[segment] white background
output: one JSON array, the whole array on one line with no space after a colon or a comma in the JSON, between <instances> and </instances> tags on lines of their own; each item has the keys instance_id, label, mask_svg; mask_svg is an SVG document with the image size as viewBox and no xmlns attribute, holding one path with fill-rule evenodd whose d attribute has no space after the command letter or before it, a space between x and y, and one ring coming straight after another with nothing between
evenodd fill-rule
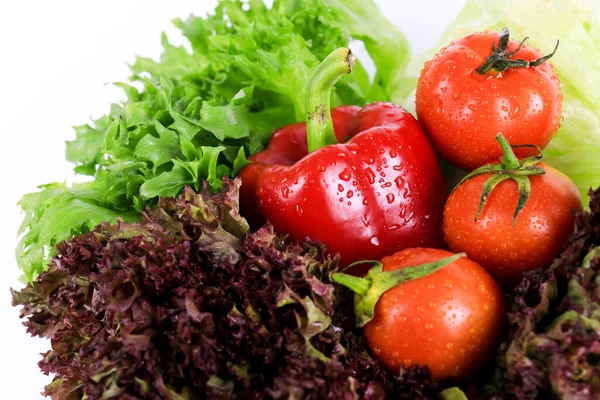
<instances>
[{"instance_id":1,"label":"white background","mask_svg":"<svg viewBox=\"0 0 600 400\"><path fill-rule=\"evenodd\" d=\"M136 54L156 58L161 53L160 34L165 30L172 42L181 43L181 38L170 23L173 18L204 14L214 8L215 0L136 1L126 0L79 1L55 0L5 0L0 3L0 399L41 399L40 392L51 379L39 372L37 365L41 352L49 349L49 342L30 338L18 318L18 311L10 306L9 287L22 287L17 280L20 274L14 259L14 249L17 243L16 232L22 216L16 204L22 195L35 190L36 185L73 178L72 166L64 160L64 141L75 138L71 126L83 124L106 113L111 102L123 100L120 91L106 83L126 80L129 75L128 64L132 63ZM385 13L408 37L414 53L432 46L447 24L461 9L466 0L376 0Z\"/></svg>"}]
</instances>

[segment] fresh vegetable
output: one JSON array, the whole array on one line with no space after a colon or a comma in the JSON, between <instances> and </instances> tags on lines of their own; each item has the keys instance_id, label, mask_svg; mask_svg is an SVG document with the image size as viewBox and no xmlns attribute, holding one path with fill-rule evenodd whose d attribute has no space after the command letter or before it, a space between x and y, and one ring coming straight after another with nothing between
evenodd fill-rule
<instances>
[{"instance_id":1,"label":"fresh vegetable","mask_svg":"<svg viewBox=\"0 0 600 400\"><path fill-rule=\"evenodd\" d=\"M417 84L416 99L416 110L419 120L437 152L447 161L469 171L496 159L502 155L494 139L500 131L512 145L531 143L541 148L545 147L559 127L562 105L562 97L559 78L548 61L554 52L545 56L522 41L509 40L509 31L505 28L501 35L493 32L473 33L458 39L440 50L431 61L426 62ZM531 155L531 148L520 148L519 156Z\"/></svg>"},{"instance_id":2,"label":"fresh vegetable","mask_svg":"<svg viewBox=\"0 0 600 400\"><path fill-rule=\"evenodd\" d=\"M338 47L348 46L351 37L363 41L376 67L375 79L371 82L364 68L358 62L354 73L340 81L331 99L333 105L348 104L364 105L375 100L389 100L393 93L406 91L408 87L400 84L410 51L405 38L381 13L371 0L276 0L270 10L259 0L248 2L225 0L220 2L213 15L174 21L189 41L192 52L172 45L163 37L164 51L159 62L139 57L132 67L133 84L117 83L127 95L126 103L112 105L109 114L87 125L76 127L76 139L67 143L67 159L76 164L75 173L92 177L91 181L70 186L59 184L43 185L40 192L26 195L20 203L26 214L20 232L22 239L16 251L19 266L30 280L42 270L54 253L55 244L77 234L89 231L101 221L113 222L120 216L128 220L136 219L147 204L156 204L158 196L175 196L187 184L199 189L203 180L209 180L212 189L217 190L224 175L233 176L247 163L246 156L261 150L268 142L274 129L304 119L306 112L304 95L311 72L325 56Z\"/></svg>"},{"instance_id":3,"label":"fresh vegetable","mask_svg":"<svg viewBox=\"0 0 600 400\"><path fill-rule=\"evenodd\" d=\"M335 270L337 260L325 255L324 247L314 243L288 244L268 226L248 235L248 225L238 212L238 181L223 180L223 191L215 196L206 189L197 195L188 187L179 198L162 198L157 209L147 211L141 223L101 224L91 232L60 243L50 267L22 291L13 291L13 304L21 306L29 333L52 339L52 350L47 352L40 363L42 371L56 375L44 393L55 399L170 399L227 398L281 399L296 398L383 398L387 393L401 399L413 399L418 393L431 398L439 388L425 367L404 368L401 374L384 370L369 354L364 340L354 325L351 293L330 283L327 275Z\"/></svg>"},{"instance_id":4,"label":"fresh vegetable","mask_svg":"<svg viewBox=\"0 0 600 400\"><path fill-rule=\"evenodd\" d=\"M475 262L444 250L425 248L415 248L404 250L383 259L363 279L337 272L332 279L356 292L355 309L358 325L364 327L364 334L374 355L390 370L416 365L426 365L431 371L434 379L453 378L465 378L472 375L483 367L491 360L504 332L506 321L506 308L504 295L498 285L486 271Z\"/></svg>"},{"instance_id":5,"label":"fresh vegetable","mask_svg":"<svg viewBox=\"0 0 600 400\"><path fill-rule=\"evenodd\" d=\"M261 220L252 213L260 213L274 225L276 231L289 234L291 239L300 241L309 238L324 243L332 254L339 253L344 264L364 259L380 258L403 248L419 246L438 246L442 244L441 225L443 206L447 193L443 177L434 153L415 118L400 107L387 103L376 103L365 106L362 110L357 107L339 107L330 114L329 91L337 79L352 69L352 54L346 49L341 48L332 53L317 69L310 84L307 100L308 124L296 124L278 130L266 150L251 157L253 163L242 170L242 209L255 220ZM348 136L352 138L347 143L337 144L338 140L344 142Z\"/></svg>"},{"instance_id":6,"label":"fresh vegetable","mask_svg":"<svg viewBox=\"0 0 600 400\"><path fill-rule=\"evenodd\" d=\"M407 73L403 78L407 85L414 88L425 62L432 59L435 53L455 39L476 31L490 31L499 32L505 27L509 27L513 38L527 38L531 47L548 51L555 47L558 37L561 41L560 48L551 59L552 66L560 78L562 92L564 96L562 107L563 119L557 132L545 150L546 162L569 176L576 184L586 205L590 187L600 186L600 92L600 31L600 15L597 2L581 0L508 0L500 2L493 0L468 0L459 14L448 26L446 30L431 49L413 58L406 69ZM392 102L404 105L410 111L414 110L414 93L405 99L393 97ZM519 90L512 94L518 96Z\"/></svg>"},{"instance_id":7,"label":"fresh vegetable","mask_svg":"<svg viewBox=\"0 0 600 400\"><path fill-rule=\"evenodd\" d=\"M516 157L506 139L500 134L498 140L504 156L500 163L485 165L466 176L449 197L445 206L443 228L447 244L453 251L466 252L469 257L481 265L506 287L513 287L521 280L523 271L548 267L564 247L564 242L574 230L574 211L582 211L582 202L576 186L567 176L541 161L542 154L520 160Z\"/></svg>"},{"instance_id":8,"label":"fresh vegetable","mask_svg":"<svg viewBox=\"0 0 600 400\"><path fill-rule=\"evenodd\" d=\"M50 338L52 348L38 365L54 378L45 393L55 399L339 398L346 399L595 399L600 397L600 188L591 194L590 213L583 213L577 191L569 179L542 161L538 152L559 129L546 148L546 160L569 175L586 197L589 186L600 186L600 20L579 1L471 0L440 40L449 46L421 71L440 46L410 62L406 39L385 19L370 0L275 0L270 10L261 1L221 0L213 15L176 22L189 40L192 52L170 45L164 37L165 52L159 62L139 58L133 67L132 85L119 83L129 100L112 108L108 116L76 129L76 139L67 144L67 159L76 164L75 173L92 177L86 184L49 184L20 200L25 214L16 258L31 284L12 294L30 334ZM417 248L384 257L406 246L440 246L444 186L436 160L414 117L389 101L413 107L411 91L418 82L415 106L440 155L464 168L476 168L501 154L492 139L499 133L503 159L475 170L452 193L443 216L446 238L453 251L465 251L474 261L443 250ZM346 48L355 38L363 42L376 67L374 78L358 62L352 75L341 77L353 63L348 50L338 50L323 64L318 63L335 49ZM496 352L506 322L504 294L476 260L508 287L525 277L512 293L509 338ZM244 212L254 227L253 234L238 208L239 181L228 180L242 171ZM531 46L508 40L508 31L492 35L506 25L516 37L532 36ZM340 274L337 266L375 257L383 262L363 262ZM566 243L568 247L549 268L553 258ZM362 277L360 267L376 265ZM555 50L545 56L534 48ZM563 41L555 55L557 36Z\"/></svg>"},{"instance_id":9,"label":"fresh vegetable","mask_svg":"<svg viewBox=\"0 0 600 400\"><path fill-rule=\"evenodd\" d=\"M486 390L488 398L495 393L498 398L523 400L538 399L593 400L600 396L600 301L600 188L590 192L590 212L577 214L575 232L568 240L566 249L549 269L529 272L514 292L514 299L509 321L510 331L509 340L502 345L495 379Z\"/></svg>"}]
</instances>

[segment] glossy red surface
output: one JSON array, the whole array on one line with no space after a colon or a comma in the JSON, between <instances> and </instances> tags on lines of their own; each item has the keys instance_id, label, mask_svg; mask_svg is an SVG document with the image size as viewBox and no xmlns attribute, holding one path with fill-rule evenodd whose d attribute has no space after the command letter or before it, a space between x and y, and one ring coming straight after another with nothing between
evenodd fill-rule
<instances>
[{"instance_id":1,"label":"glossy red surface","mask_svg":"<svg viewBox=\"0 0 600 400\"><path fill-rule=\"evenodd\" d=\"M253 163L240 173L242 180L242 211L255 227L268 218L278 232L290 234L291 239L302 241L308 238L324 242L332 254L340 253L344 265L361 259L378 259L404 248L420 246L434 247L443 245L441 228L443 208L447 192L438 162L430 145L414 117L402 108L388 103L374 103L360 110L356 107L342 107L332 110L335 132L339 140L351 137L347 143L327 146L306 155L306 132L304 124L291 125L276 132L267 150L252 157Z\"/></svg>"},{"instance_id":2,"label":"glossy red surface","mask_svg":"<svg viewBox=\"0 0 600 400\"><path fill-rule=\"evenodd\" d=\"M566 239L573 233L575 216L572 211L582 211L582 201L576 186L567 176L541 161L538 166L545 168L546 174L530 177L531 195L514 223L513 216L519 195L517 183L510 179L499 183L490 194L479 218L475 222L475 217L485 181L489 178L491 174L483 174L467 180L456 188L446 203L444 215L444 229L446 242L453 251L467 253L468 257L481 265L499 282L507 287L513 287L521 281L523 272L539 268L547 268L564 247Z\"/></svg>"},{"instance_id":3,"label":"glossy red surface","mask_svg":"<svg viewBox=\"0 0 600 400\"><path fill-rule=\"evenodd\" d=\"M453 164L470 171L487 163L495 161L502 155L495 138L500 131L512 145L523 144L535 144L542 148L546 147L553 135L559 129L562 107L562 96L559 79L549 61L536 67L524 68L511 68L501 73L491 71L482 75L475 70L482 65L491 52L492 45L498 43L499 34L491 32L469 34L451 43L436 54L433 59L425 64L418 82L416 96L416 109L419 121L435 149L443 158ZM511 58L531 61L543 56L541 52L526 44ZM535 149L515 149L517 156L527 156L535 154ZM519 41L509 40L508 51L512 52L517 48Z\"/></svg>"},{"instance_id":4,"label":"glossy red surface","mask_svg":"<svg viewBox=\"0 0 600 400\"><path fill-rule=\"evenodd\" d=\"M492 277L477 263L467 258L461 258L428 276L400 284L385 292L377 302L373 319L365 326L364 334L374 355L388 368L397 371L401 366L428 365L434 379L455 378L461 379L472 375L494 357L494 353L504 334L507 320L504 294ZM436 249L406 249L382 260L384 272L441 260L454 254L447 251Z\"/></svg>"}]
</instances>

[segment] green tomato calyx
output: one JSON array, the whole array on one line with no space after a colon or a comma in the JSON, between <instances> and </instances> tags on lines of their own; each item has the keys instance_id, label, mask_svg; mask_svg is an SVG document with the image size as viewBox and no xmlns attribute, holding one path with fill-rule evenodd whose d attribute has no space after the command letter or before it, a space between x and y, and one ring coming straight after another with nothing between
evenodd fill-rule
<instances>
[{"instance_id":1,"label":"green tomato calyx","mask_svg":"<svg viewBox=\"0 0 600 400\"><path fill-rule=\"evenodd\" d=\"M362 327L372 320L374 315L375 306L380 297L387 291L392 288L406 282L427 276L448 265L458 259L467 255L464 253L459 253L452 256L441 259L434 262L399 269L391 271L383 271L383 263L371 261L367 262L374 265L364 278L351 275L342 272L333 274L332 277L333 281L350 289L355 293L355 308L356 322L358 327Z\"/></svg>"},{"instance_id":2,"label":"green tomato calyx","mask_svg":"<svg viewBox=\"0 0 600 400\"><path fill-rule=\"evenodd\" d=\"M495 137L499 143L503 153L503 156L498 164L488 164L476 169L463 178L456 186L453 191L467 180L479 175L486 174L492 174L484 183L477 212L475 216L475 222L477 222L491 193L498 184L503 181L508 179L512 179L517 183L519 196L513 217L513 227L516 223L516 219L524 207L531 194L531 190L530 177L545 174L545 169L537 164L543 159L543 152L538 146L531 144L517 145L511 146L505 137L500 133ZM525 147L535 148L538 151L537 155L519 160L513 152L512 148L523 148Z\"/></svg>"},{"instance_id":3,"label":"green tomato calyx","mask_svg":"<svg viewBox=\"0 0 600 400\"><path fill-rule=\"evenodd\" d=\"M476 70L479 74L483 75L489 72L489 71L502 72L510 68L524 68L535 67L540 65L552 57L556 52L559 45L559 41L558 39L554 49L551 53L532 61L520 59L511 59L522 47L528 37L526 37L522 40L514 51L508 52L507 48L510 34L508 28L505 27L501 33L498 45L492 43L492 52L481 66Z\"/></svg>"}]
</instances>

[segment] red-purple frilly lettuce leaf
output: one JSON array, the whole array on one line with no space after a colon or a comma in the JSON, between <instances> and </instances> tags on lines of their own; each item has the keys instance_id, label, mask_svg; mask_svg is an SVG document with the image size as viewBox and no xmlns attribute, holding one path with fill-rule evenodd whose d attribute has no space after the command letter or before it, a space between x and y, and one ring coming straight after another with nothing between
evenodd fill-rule
<instances>
[{"instance_id":1,"label":"red-purple frilly lettuce leaf","mask_svg":"<svg viewBox=\"0 0 600 400\"><path fill-rule=\"evenodd\" d=\"M501 347L494 382L487 389L487 395L483 398L528 400L537 399L592 400L600 398L600 188L590 192L590 211L576 215L576 231L567 242L566 248L549 269L545 271L539 270L529 273L515 290L512 310L509 316L510 322L509 339Z\"/></svg>"},{"instance_id":2,"label":"red-purple frilly lettuce leaf","mask_svg":"<svg viewBox=\"0 0 600 400\"><path fill-rule=\"evenodd\" d=\"M216 195L205 189L199 194L188 188L177 198L162 199L156 209L146 211L140 223L101 224L91 232L60 243L48 270L21 291L13 291L13 304L20 307L29 333L51 339L52 348L39 364L43 372L56 374L53 381L44 393L54 399L162 399L181 400L211 398L261 399L268 398L302 399L423 398L434 395L438 388L426 368L412 368L393 373L385 371L370 355L360 332L355 328L351 293L331 285L328 275L337 268L337 259L327 255L323 246L313 243L289 244L268 225L252 234L238 210L239 181L224 180L222 191Z\"/></svg>"}]
</instances>

